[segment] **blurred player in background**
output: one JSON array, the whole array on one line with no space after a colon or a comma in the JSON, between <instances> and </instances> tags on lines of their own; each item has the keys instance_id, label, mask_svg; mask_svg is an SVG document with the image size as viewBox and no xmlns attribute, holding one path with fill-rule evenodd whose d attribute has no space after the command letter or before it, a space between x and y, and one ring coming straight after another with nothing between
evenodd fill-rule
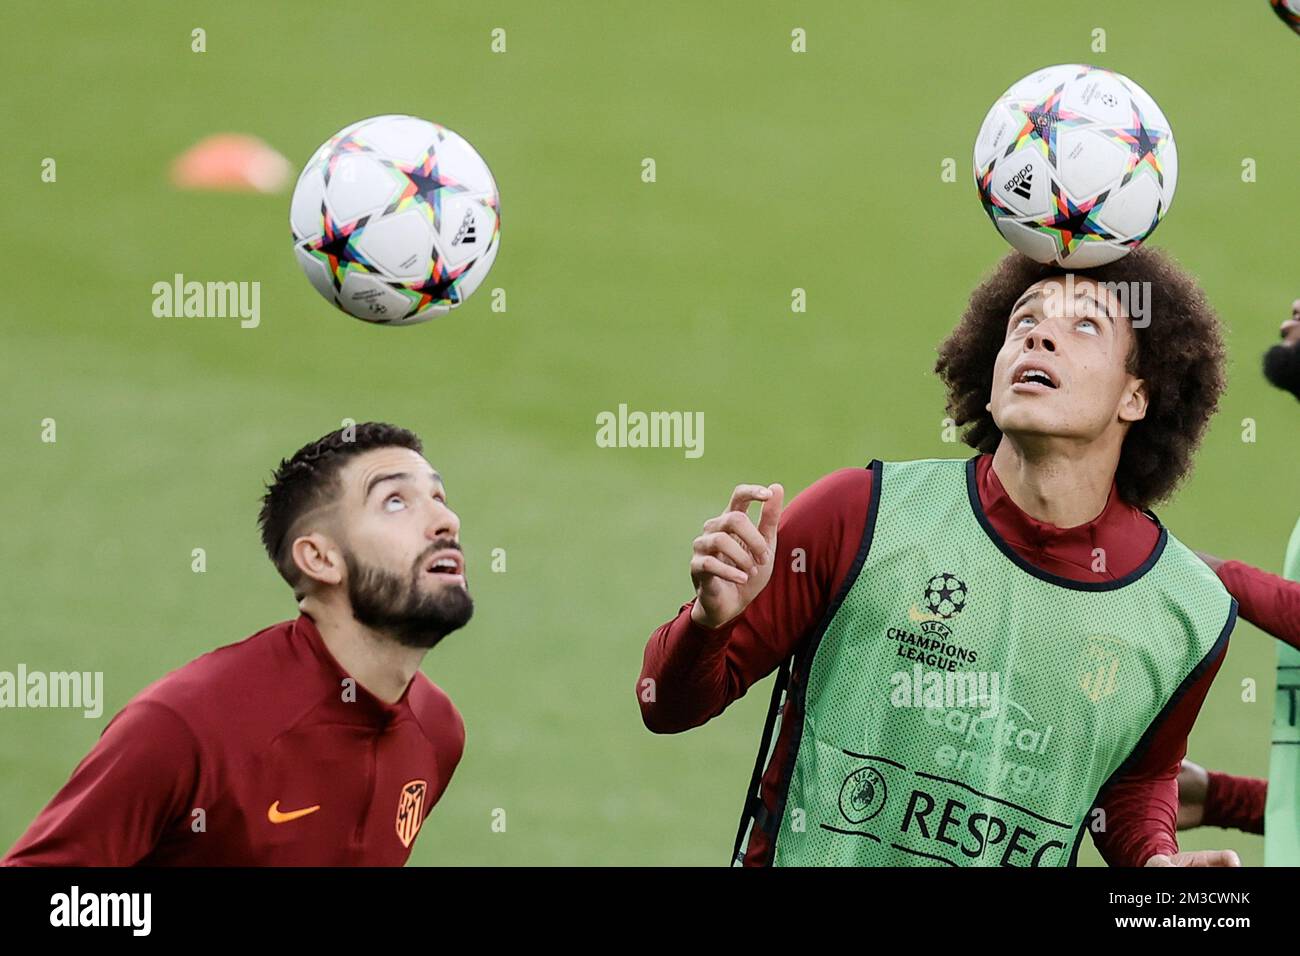
<instances>
[{"instance_id":1,"label":"blurred player in background","mask_svg":"<svg viewBox=\"0 0 1300 956\"><path fill-rule=\"evenodd\" d=\"M1242 617L1278 639L1277 684L1268 781L1211 771L1185 760L1180 778L1179 824L1182 829L1203 825L1226 827L1265 835L1265 864L1272 866L1300 866L1300 728L1297 718L1300 707L1300 571L1300 523L1296 525L1286 551L1282 578L1235 560L1224 561L1208 554L1201 555L1239 602ZM1268 349L1263 360L1264 375L1270 383L1300 399L1300 298L1291 304L1291 317L1281 325L1281 341Z\"/></svg>"},{"instance_id":2,"label":"blurred player in background","mask_svg":"<svg viewBox=\"0 0 1300 956\"><path fill-rule=\"evenodd\" d=\"M644 724L656 733L676 733L707 722L772 671L779 672L737 838L733 862L749 865L1071 865L1086 828L1110 865L1239 865L1233 852L1179 853L1176 840L1177 775L1189 731L1227 647L1236 607L1214 575L1143 509L1167 496L1186 474L1223 387L1223 349L1217 319L1194 280L1158 251L1142 247L1113 264L1073 277L1012 252L974 292L959 326L941 346L936 369L947 385L950 411L979 455L970 460L887 463L834 472L812 485L782 514L783 486L739 485L723 513L705 523L689 565L697 596L650 636L638 688ZM1001 697L917 699L930 674L1001 680ZM1149 282L1153 315L1139 330L1111 290ZM887 375L881 374L877 411L888 405ZM762 503L757 526L745 512L754 500Z\"/></svg>"},{"instance_id":3,"label":"blurred player in background","mask_svg":"<svg viewBox=\"0 0 1300 956\"><path fill-rule=\"evenodd\" d=\"M300 616L198 658L140 692L112 721L68 781L2 861L9 865L116 866L137 865L402 865L424 818L442 795L460 759L465 738L461 717L448 697L418 670L427 650L469 621L474 607L465 583L458 519L415 434L392 425L368 423L330 433L281 462L263 500L259 523L266 551L299 602Z\"/></svg>"}]
</instances>

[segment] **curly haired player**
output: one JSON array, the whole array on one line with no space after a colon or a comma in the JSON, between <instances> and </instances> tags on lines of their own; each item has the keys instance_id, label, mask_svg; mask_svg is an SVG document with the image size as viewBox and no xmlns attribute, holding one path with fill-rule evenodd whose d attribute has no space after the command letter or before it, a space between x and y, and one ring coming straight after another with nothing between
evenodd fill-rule
<instances>
[{"instance_id":1,"label":"curly haired player","mask_svg":"<svg viewBox=\"0 0 1300 956\"><path fill-rule=\"evenodd\" d=\"M834 472L812 485L782 514L783 486L739 484L724 511L704 524L689 565L696 597L650 636L637 689L644 724L656 733L677 733L706 722L774 670L778 675L736 841L734 862L746 865L1071 865L1086 830L1111 865L1238 865L1233 852L1179 853L1175 837L1176 777L1190 728L1226 651L1237 608L1215 575L1146 511L1184 478L1222 390L1224 353L1216 316L1193 279L1160 251L1140 247L1116 263L1073 275L1010 253L974 292L959 325L940 347L936 370L947 385L950 412L978 454L972 459L887 462ZM1147 316L1127 307L1144 291ZM757 524L746 513L754 501L762 503Z\"/></svg>"},{"instance_id":2,"label":"curly haired player","mask_svg":"<svg viewBox=\"0 0 1300 956\"><path fill-rule=\"evenodd\" d=\"M457 517L415 434L392 425L369 423L330 433L282 461L263 500L260 521L264 548L300 603L301 615L198 658L147 687L114 717L95 746L3 860L6 865L97 866L402 865L421 824L448 784L464 748L464 723L448 696L418 671L427 650L469 621L474 606L466 588Z\"/></svg>"}]
</instances>

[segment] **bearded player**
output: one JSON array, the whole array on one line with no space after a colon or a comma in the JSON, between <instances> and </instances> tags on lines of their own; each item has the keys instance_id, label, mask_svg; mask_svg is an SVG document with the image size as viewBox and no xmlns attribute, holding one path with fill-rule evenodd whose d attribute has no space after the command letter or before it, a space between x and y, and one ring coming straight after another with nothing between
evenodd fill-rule
<instances>
[{"instance_id":1,"label":"bearded player","mask_svg":"<svg viewBox=\"0 0 1300 956\"><path fill-rule=\"evenodd\" d=\"M1188 734L1227 647L1236 605L1210 570L1146 511L1184 478L1222 390L1224 354L1217 319L1194 280L1158 251L1140 247L1117 262L1073 277L1012 252L974 292L958 327L940 347L937 371L947 385L949 410L978 454L973 459L888 462L834 472L812 485L782 513L783 486L740 484L723 513L705 523L689 564L696 597L649 638L638 688L643 721L654 733L674 733L705 723L774 670L778 675L737 837L733 861L746 865L1071 865L1086 830L1111 865L1239 865L1233 852L1179 853L1175 835L1176 777ZM1149 282L1150 324L1131 322L1119 291ZM928 689L954 676L995 693L931 697ZM756 525L745 511L754 500L762 504Z\"/></svg>"},{"instance_id":2,"label":"bearded player","mask_svg":"<svg viewBox=\"0 0 1300 956\"><path fill-rule=\"evenodd\" d=\"M427 650L470 620L473 607L465 582L458 518L448 505L441 479L424 457L418 437L393 425L369 423L330 433L281 462L263 500L259 522L265 549L299 602L300 615L205 655L147 687L118 713L66 783L2 861L10 865L402 865L424 818L443 793L460 759L464 741L463 720L448 697L418 670Z\"/></svg>"},{"instance_id":3,"label":"bearded player","mask_svg":"<svg viewBox=\"0 0 1300 956\"><path fill-rule=\"evenodd\" d=\"M1278 639L1277 692L1271 738L1269 779L1242 777L1206 769L1186 760L1179 778L1180 791L1179 828L1207 825L1238 829L1265 836L1265 863L1270 866L1300 866L1300 523L1296 524L1287 548L1282 578L1241 562L1201 554L1240 604L1242 617ZM1266 351L1263 361L1264 376L1272 385L1300 399L1300 299L1291 304L1291 317L1280 325L1281 340Z\"/></svg>"}]
</instances>

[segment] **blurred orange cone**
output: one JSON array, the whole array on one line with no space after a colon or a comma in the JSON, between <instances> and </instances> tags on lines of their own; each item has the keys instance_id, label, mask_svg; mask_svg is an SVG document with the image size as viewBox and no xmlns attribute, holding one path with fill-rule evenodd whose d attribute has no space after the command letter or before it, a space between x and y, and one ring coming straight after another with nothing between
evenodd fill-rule
<instances>
[{"instance_id":1,"label":"blurred orange cone","mask_svg":"<svg viewBox=\"0 0 1300 956\"><path fill-rule=\"evenodd\" d=\"M172 181L176 186L186 189L273 193L281 191L289 181L292 167L283 155L256 137L240 134L217 134L203 139L176 159L171 170Z\"/></svg>"}]
</instances>

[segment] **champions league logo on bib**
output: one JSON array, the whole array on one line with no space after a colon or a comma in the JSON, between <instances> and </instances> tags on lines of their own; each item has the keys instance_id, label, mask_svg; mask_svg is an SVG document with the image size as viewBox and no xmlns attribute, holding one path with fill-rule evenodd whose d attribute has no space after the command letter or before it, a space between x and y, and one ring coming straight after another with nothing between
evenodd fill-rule
<instances>
[{"instance_id":1,"label":"champions league logo on bib","mask_svg":"<svg viewBox=\"0 0 1300 956\"><path fill-rule=\"evenodd\" d=\"M945 620L953 618L964 609L967 598L967 585L950 573L941 573L933 576L926 585L925 594L926 605L931 613Z\"/></svg>"},{"instance_id":2,"label":"champions league logo on bib","mask_svg":"<svg viewBox=\"0 0 1300 956\"><path fill-rule=\"evenodd\" d=\"M966 608L969 597L968 585L951 572L942 572L933 575L925 584L922 594L924 608L914 603L907 612L908 621L917 627L919 634L905 628L889 627L884 637L898 643L898 656L943 670L954 670L963 665L975 664L977 654L975 650L953 643L953 631L945 621L950 622Z\"/></svg>"},{"instance_id":3,"label":"champions league logo on bib","mask_svg":"<svg viewBox=\"0 0 1300 956\"><path fill-rule=\"evenodd\" d=\"M911 622L921 625L921 630L947 638L951 635L951 629L941 622L953 620L966 606L969 594L967 584L948 571L933 575L928 581L923 591L924 611L914 604L909 610L908 617Z\"/></svg>"},{"instance_id":4,"label":"champions league logo on bib","mask_svg":"<svg viewBox=\"0 0 1300 956\"><path fill-rule=\"evenodd\" d=\"M908 612L909 621L918 625L925 634L944 639L952 637L951 629L942 622L955 618L966 606L968 598L967 584L951 573L943 572L932 576L926 584L923 593L924 611L914 603Z\"/></svg>"}]
</instances>

